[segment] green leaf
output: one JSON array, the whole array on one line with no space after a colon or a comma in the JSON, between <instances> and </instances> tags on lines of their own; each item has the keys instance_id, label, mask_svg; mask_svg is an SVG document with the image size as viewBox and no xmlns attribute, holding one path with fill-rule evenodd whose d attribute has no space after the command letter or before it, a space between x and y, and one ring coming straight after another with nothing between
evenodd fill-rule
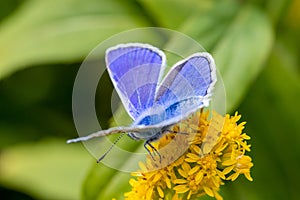
<instances>
[{"instance_id":1,"label":"green leaf","mask_svg":"<svg viewBox=\"0 0 300 200\"><path fill-rule=\"evenodd\" d=\"M137 168L137 161L133 160L129 157L115 155L111 152L105 159L111 159L117 160L114 166L118 168L118 170L112 168L101 163L97 164L96 162L92 164L91 168L83 184L82 191L82 199L88 200L103 199L110 199L119 197L123 197L124 193L130 190L129 181L130 177L130 173L120 171L121 168L128 164L133 165L131 169ZM116 144L121 148L131 152L135 152L140 151L140 143L134 141L128 137L125 137ZM131 123L131 119L125 111L123 106L120 106L114 115L114 119L119 122L123 122L124 125ZM115 121L111 120L111 125L113 126L117 125ZM113 148L118 148L117 146ZM127 169L129 167L124 167Z\"/></svg>"},{"instance_id":2,"label":"green leaf","mask_svg":"<svg viewBox=\"0 0 300 200\"><path fill-rule=\"evenodd\" d=\"M219 41L223 36L224 32L227 30L230 23L233 19L237 13L241 6L234 2L222 1L212 7L208 8L205 12L194 12L191 16L186 19L179 29L181 32L186 34L194 39L208 51L210 51Z\"/></svg>"},{"instance_id":3,"label":"green leaf","mask_svg":"<svg viewBox=\"0 0 300 200\"><path fill-rule=\"evenodd\" d=\"M9 188L15 188L38 199L79 199L80 189L81 183L88 169L87 165L92 159L80 144L67 145L64 140L50 139L39 142L25 144L2 149L0 159L0 173L1 171L0 181L1 185L4 185Z\"/></svg>"},{"instance_id":4,"label":"green leaf","mask_svg":"<svg viewBox=\"0 0 300 200\"><path fill-rule=\"evenodd\" d=\"M188 0L184 1L178 0L139 0L139 2L145 11L156 24L158 26L169 28L177 28L184 23L187 18L195 13L199 13L211 8L216 3L213 1L205 0L200 2L196 0Z\"/></svg>"},{"instance_id":5,"label":"green leaf","mask_svg":"<svg viewBox=\"0 0 300 200\"><path fill-rule=\"evenodd\" d=\"M287 51L282 45L277 42L265 69L251 88L240 108L243 120L247 121L246 132L251 138L250 142L252 146L251 154L253 158L254 166L252 173L254 181L250 183L242 180L231 185L226 192L224 199L228 198L233 199L241 199L241 197L250 197L245 199L298 199L298 185L300 177L299 173L300 163L299 165L300 155L299 147L300 145L300 134L299 117L300 109L299 105L300 93L300 76L293 70L291 59L297 58L298 54L281 54Z\"/></svg>"},{"instance_id":6,"label":"green leaf","mask_svg":"<svg viewBox=\"0 0 300 200\"><path fill-rule=\"evenodd\" d=\"M124 193L130 190L129 180L131 176L129 172L123 169L127 169L134 171L138 166L138 161L132 156L119 156L111 151L110 153L105 159L115 160L114 167L117 169L113 169L111 166L107 166L102 163L97 164L96 162L92 164L92 166L83 184L82 191L82 198L87 200L104 199L110 199L119 197L124 195ZM136 141L130 142L131 138L127 138L127 141L125 138L117 144L122 148L132 152L140 152L143 150L143 146L139 147L139 145ZM104 163L106 162L104 159Z\"/></svg>"},{"instance_id":7,"label":"green leaf","mask_svg":"<svg viewBox=\"0 0 300 200\"><path fill-rule=\"evenodd\" d=\"M82 199L88 200L105 199L110 199L114 198L123 199L117 197L122 197L125 192L130 190L129 180L130 178L130 174L121 172L113 169L102 164L98 164L95 162L92 167L83 185L82 193L81 195Z\"/></svg>"},{"instance_id":8,"label":"green leaf","mask_svg":"<svg viewBox=\"0 0 300 200\"><path fill-rule=\"evenodd\" d=\"M0 24L0 78L27 66L43 63L64 62L77 61L83 59L97 44L116 33L128 29L147 25L143 17L136 15L134 11L135 7L133 2L125 4L117 0L107 1L92 0L88 2L77 0L28 0L19 8L18 12L8 18Z\"/></svg>"},{"instance_id":9,"label":"green leaf","mask_svg":"<svg viewBox=\"0 0 300 200\"><path fill-rule=\"evenodd\" d=\"M240 10L240 11L236 18L225 33L223 37L214 49L213 54L217 67L221 73L225 85L227 100L227 111L232 111L241 101L245 95L249 87L263 68L264 67L264 63L270 52L273 42L273 34L271 25L266 16L255 7L247 6Z\"/></svg>"},{"instance_id":10,"label":"green leaf","mask_svg":"<svg viewBox=\"0 0 300 200\"><path fill-rule=\"evenodd\" d=\"M274 25L275 27L281 19L284 18L284 13L288 11L288 6L290 6L292 1L293 0L277 0L276 2L272 1L266 1L266 12L269 16L269 17Z\"/></svg>"}]
</instances>

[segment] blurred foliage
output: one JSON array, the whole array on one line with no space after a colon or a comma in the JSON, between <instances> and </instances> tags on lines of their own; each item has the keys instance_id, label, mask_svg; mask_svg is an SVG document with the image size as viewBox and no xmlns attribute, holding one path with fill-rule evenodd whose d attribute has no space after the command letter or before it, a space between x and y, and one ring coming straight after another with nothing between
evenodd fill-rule
<instances>
[{"instance_id":1,"label":"blurred foliage","mask_svg":"<svg viewBox=\"0 0 300 200\"><path fill-rule=\"evenodd\" d=\"M76 136L76 131L72 119L72 89L77 70L85 56L100 42L121 31L139 27L152 26L170 28L186 34L202 44L215 57L217 66L221 73L226 87L228 113L239 110L247 124L246 132L251 136L252 149L251 154L255 165L252 174L254 181L248 182L241 178L233 184L228 184L220 190L225 199L298 199L300 156L300 128L299 124L300 74L299 60L300 50L300 3L296 0L260 1L256 0L240 1L229 0L219 1L205 0L201 1L195 0L180 1L176 0L113 0L109 1L99 0L17 0L8 1L0 0L0 174L0 195L9 199L110 199L114 197L122 199L122 194L130 189L128 182L130 174L119 172L100 164L96 164L81 144L65 145L65 139ZM99 120L103 127L108 127L111 116L110 103L112 87L107 76L102 81L108 86L97 93L97 110L102 110ZM140 143L131 142L126 147L132 150L139 148ZM124 111L118 110L118 116L124 121Z\"/></svg>"}]
</instances>

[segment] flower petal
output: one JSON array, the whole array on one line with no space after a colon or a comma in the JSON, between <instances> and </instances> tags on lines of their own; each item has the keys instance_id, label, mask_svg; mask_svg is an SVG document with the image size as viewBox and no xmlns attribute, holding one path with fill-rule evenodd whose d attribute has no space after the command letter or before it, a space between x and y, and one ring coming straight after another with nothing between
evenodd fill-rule
<instances>
[{"instance_id":1,"label":"flower petal","mask_svg":"<svg viewBox=\"0 0 300 200\"><path fill-rule=\"evenodd\" d=\"M196 182L199 183L202 181L204 175L203 172L199 171L201 172L198 172L195 178Z\"/></svg>"},{"instance_id":2,"label":"flower petal","mask_svg":"<svg viewBox=\"0 0 300 200\"><path fill-rule=\"evenodd\" d=\"M189 188L185 185L178 185L173 188L177 193L184 193L190 190L189 189Z\"/></svg>"},{"instance_id":3,"label":"flower petal","mask_svg":"<svg viewBox=\"0 0 300 200\"><path fill-rule=\"evenodd\" d=\"M164 198L164 193L160 186L157 186L157 191L160 197L163 198Z\"/></svg>"},{"instance_id":4,"label":"flower petal","mask_svg":"<svg viewBox=\"0 0 300 200\"><path fill-rule=\"evenodd\" d=\"M188 173L188 175L191 175L197 172L198 170L199 172L200 166L201 165L197 165L191 169Z\"/></svg>"},{"instance_id":5,"label":"flower petal","mask_svg":"<svg viewBox=\"0 0 300 200\"><path fill-rule=\"evenodd\" d=\"M212 191L209 187L203 186L203 188L206 194L207 194L212 197L214 197L213 189Z\"/></svg>"}]
</instances>

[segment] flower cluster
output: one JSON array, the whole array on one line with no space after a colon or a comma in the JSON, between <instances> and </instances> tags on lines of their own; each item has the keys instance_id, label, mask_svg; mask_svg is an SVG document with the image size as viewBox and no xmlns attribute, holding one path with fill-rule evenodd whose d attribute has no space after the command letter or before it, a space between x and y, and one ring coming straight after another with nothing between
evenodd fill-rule
<instances>
[{"instance_id":1,"label":"flower cluster","mask_svg":"<svg viewBox=\"0 0 300 200\"><path fill-rule=\"evenodd\" d=\"M249 156L245 155L245 151L250 151L250 145L246 142L251 138L243 132L245 122L238 124L237 123L241 116L236 113L232 116L227 115L224 117L215 112L211 113L210 112L201 110L190 117L190 118L171 128L170 133L165 135L153 145L158 149L161 159L152 159L149 155L144 163L139 163L140 167L140 171L131 174L134 176L129 182L132 187L132 191L125 193L126 200L145 199L168 199L172 200L183 199L194 199L204 195L208 195L219 200L223 197L218 193L220 186L224 184L226 180L234 181L241 173L251 182L250 170L253 165Z\"/></svg>"}]
</instances>

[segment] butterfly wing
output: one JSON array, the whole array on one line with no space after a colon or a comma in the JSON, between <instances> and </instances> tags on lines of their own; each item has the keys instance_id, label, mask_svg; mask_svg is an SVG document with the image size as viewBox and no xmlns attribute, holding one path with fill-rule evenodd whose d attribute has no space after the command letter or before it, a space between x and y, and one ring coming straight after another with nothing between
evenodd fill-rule
<instances>
[{"instance_id":1,"label":"butterfly wing","mask_svg":"<svg viewBox=\"0 0 300 200\"><path fill-rule=\"evenodd\" d=\"M129 44L123 44L110 48L106 52L106 62L109 74L125 108L131 117L135 119L145 110L153 105L158 82L163 72L165 64L165 54L158 49L148 44L131 43Z\"/></svg>"},{"instance_id":2,"label":"butterfly wing","mask_svg":"<svg viewBox=\"0 0 300 200\"><path fill-rule=\"evenodd\" d=\"M157 91L155 99L155 104L164 105L166 109L165 108L164 117L165 123L172 123L173 120L175 124L176 123L186 117L200 108L208 106L210 98L214 85L217 81L216 74L216 70L213 58L209 53L196 53L185 59L175 64L171 69L162 82L160 86Z\"/></svg>"},{"instance_id":3,"label":"butterfly wing","mask_svg":"<svg viewBox=\"0 0 300 200\"><path fill-rule=\"evenodd\" d=\"M152 130L160 130L163 128L177 123L191 114L200 108L208 105L210 96L211 96L214 85L217 81L216 76L216 70L213 58L207 53L197 53L182 61L175 64L167 75L158 89L154 100L154 95L151 95L152 100L151 101L152 106L141 115L137 115L137 112L128 112L139 118L131 127L116 127L94 133L84 137L68 140L69 143L88 140L97 137L118 133L130 132L135 133L135 138L142 139L150 139L157 134ZM107 61L112 79L122 99L127 103L133 106L136 105L135 109L139 108L140 104L133 104L128 97L127 89L125 86L126 82L119 81L124 73L118 72L118 69L121 70L120 65L115 66L111 64L108 59L112 59L112 63L114 63L114 50L112 50L107 53ZM128 60L128 53L130 48L148 52L148 50L140 47L125 47L125 49L120 48L116 48L119 54L123 51ZM158 77L154 80L159 80L159 75L155 75ZM164 56L161 56L161 60L164 61ZM135 87L135 90L139 90L140 87ZM135 65L126 65L125 66L131 67ZM160 56L157 52L153 54ZM118 65L121 61L117 61Z\"/></svg>"}]
</instances>

